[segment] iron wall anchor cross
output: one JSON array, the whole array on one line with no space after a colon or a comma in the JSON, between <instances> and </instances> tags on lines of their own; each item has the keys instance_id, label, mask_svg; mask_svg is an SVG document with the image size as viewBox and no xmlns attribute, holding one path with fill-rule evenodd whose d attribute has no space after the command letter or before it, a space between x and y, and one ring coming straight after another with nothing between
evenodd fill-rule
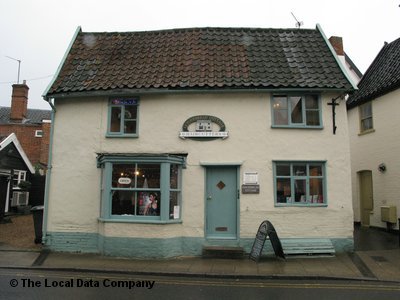
<instances>
[{"instance_id":1,"label":"iron wall anchor cross","mask_svg":"<svg viewBox=\"0 0 400 300\"><path fill-rule=\"evenodd\" d=\"M331 106L332 106L332 115L333 129L333 133L335 136L336 132L336 128L337 129L335 117L336 116L335 107L339 105L339 103L335 102L340 98L342 98L342 96L338 96L338 97L332 99L330 103L327 104Z\"/></svg>"}]
</instances>

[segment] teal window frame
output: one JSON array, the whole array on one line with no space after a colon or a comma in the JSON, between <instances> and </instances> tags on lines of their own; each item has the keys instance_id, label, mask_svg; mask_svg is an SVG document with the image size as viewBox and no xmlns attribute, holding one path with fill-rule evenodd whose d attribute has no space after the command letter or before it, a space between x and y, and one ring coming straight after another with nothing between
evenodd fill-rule
<instances>
[{"instance_id":1,"label":"teal window frame","mask_svg":"<svg viewBox=\"0 0 400 300\"><path fill-rule=\"evenodd\" d=\"M272 123L271 128L283 128L318 129L323 129L322 113L321 98L320 94L310 93L305 94L275 94L271 95L271 117ZM287 124L276 124L275 113L276 107L274 107L275 103L274 103L276 98L286 98L287 108L282 110L287 110L287 117L288 121ZM301 99L302 118L302 122L294 122L291 115L292 109L292 101L289 99L293 97L300 97ZM307 111L318 111L319 125L307 125ZM306 96L313 96L317 98L318 108L306 108Z\"/></svg>"},{"instance_id":2,"label":"teal window frame","mask_svg":"<svg viewBox=\"0 0 400 300\"><path fill-rule=\"evenodd\" d=\"M108 111L108 115L107 130L106 137L116 137L133 138L137 138L139 135L139 109L140 99L136 95L132 97L111 97L109 100ZM112 131L111 127L112 121L112 110L119 107L120 111L120 125L119 123L120 131ZM124 130L126 121L136 122L136 133L126 133ZM131 119L127 118L127 107L134 106L136 107L136 118Z\"/></svg>"},{"instance_id":3,"label":"teal window frame","mask_svg":"<svg viewBox=\"0 0 400 300\"><path fill-rule=\"evenodd\" d=\"M282 206L286 207L291 206L307 207L324 206L328 206L327 197L327 190L326 167L326 161L273 161L274 199L275 206ZM286 202L281 202L278 196L278 179L290 181L290 196L286 197ZM314 195L310 195L310 184L311 180L322 180L322 187L323 191L321 195L322 199L318 196L317 200ZM305 181L306 190L303 201L296 202L295 187L296 181L301 181ZM277 170L277 166L289 166L291 172L287 175L278 175ZM321 166L322 175L310 175L310 167L316 167ZM294 174L295 167L300 167L302 166L306 166L306 170L305 174Z\"/></svg>"},{"instance_id":4,"label":"teal window frame","mask_svg":"<svg viewBox=\"0 0 400 300\"><path fill-rule=\"evenodd\" d=\"M172 156L168 155L152 156L116 155L100 155L98 158L98 167L101 168L101 203L100 216L99 220L105 222L120 222L143 223L178 223L182 222L182 170L185 166L185 157L181 156ZM112 214L112 193L117 190L138 192L142 191L151 192L156 192L160 198L160 216L129 215L122 215ZM112 187L112 178L113 166L119 164L138 164L142 165L151 164L160 164L160 188L138 188L140 187L124 188ZM179 218L172 218L170 205L171 197L171 192L178 193L179 213ZM178 179L176 187L172 187L170 178L172 165L178 165Z\"/></svg>"}]
</instances>

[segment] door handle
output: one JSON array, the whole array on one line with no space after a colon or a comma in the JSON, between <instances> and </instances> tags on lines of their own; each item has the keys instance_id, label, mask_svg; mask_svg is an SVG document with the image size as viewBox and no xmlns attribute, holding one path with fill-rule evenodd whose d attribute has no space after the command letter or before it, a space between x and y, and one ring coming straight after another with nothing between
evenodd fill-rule
<instances>
[{"instance_id":1,"label":"door handle","mask_svg":"<svg viewBox=\"0 0 400 300\"><path fill-rule=\"evenodd\" d=\"M207 200L212 200L212 196L210 195L208 195L207 198Z\"/></svg>"}]
</instances>

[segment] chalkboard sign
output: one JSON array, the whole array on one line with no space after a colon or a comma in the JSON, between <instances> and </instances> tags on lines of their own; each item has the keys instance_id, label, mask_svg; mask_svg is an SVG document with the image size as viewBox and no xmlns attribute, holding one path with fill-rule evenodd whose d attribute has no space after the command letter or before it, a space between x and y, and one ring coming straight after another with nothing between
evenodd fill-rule
<instances>
[{"instance_id":1,"label":"chalkboard sign","mask_svg":"<svg viewBox=\"0 0 400 300\"><path fill-rule=\"evenodd\" d=\"M259 261L267 236L269 236L273 248L276 256L285 259L283 249L277 234L272 224L268 221L264 221L260 225L256 235L255 241L254 242L250 253L249 258L255 261Z\"/></svg>"},{"instance_id":2,"label":"chalkboard sign","mask_svg":"<svg viewBox=\"0 0 400 300\"><path fill-rule=\"evenodd\" d=\"M261 223L257 232L256 237L251 250L249 258L255 261L258 261L261 255L264 245L267 235L267 221L265 221Z\"/></svg>"},{"instance_id":3,"label":"chalkboard sign","mask_svg":"<svg viewBox=\"0 0 400 300\"><path fill-rule=\"evenodd\" d=\"M280 240L272 224L271 223L267 221L268 224L267 229L268 235L269 237L276 256L281 258L284 259L285 259L285 254L284 256L283 248L281 244Z\"/></svg>"}]
</instances>

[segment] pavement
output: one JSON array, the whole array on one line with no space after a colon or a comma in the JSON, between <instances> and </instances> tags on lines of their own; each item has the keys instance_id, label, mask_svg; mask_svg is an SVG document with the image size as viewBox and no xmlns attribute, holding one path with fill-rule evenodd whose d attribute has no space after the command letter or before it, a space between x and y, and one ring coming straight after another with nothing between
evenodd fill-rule
<instances>
[{"instance_id":1,"label":"pavement","mask_svg":"<svg viewBox=\"0 0 400 300\"><path fill-rule=\"evenodd\" d=\"M288 256L285 261L272 256L263 256L258 263L246 258L240 259L224 259L193 257L183 257L171 259L146 260L119 258L90 254L50 252L45 250L29 250L10 248L0 243L0 269L25 269L71 271L100 272L111 272L141 275L183 276L238 278L246 278L313 279L343 279L362 280L400 282L400 249L398 233L390 233L379 229L355 227L354 235L355 249L354 253L339 253L334 256Z\"/></svg>"}]
</instances>

